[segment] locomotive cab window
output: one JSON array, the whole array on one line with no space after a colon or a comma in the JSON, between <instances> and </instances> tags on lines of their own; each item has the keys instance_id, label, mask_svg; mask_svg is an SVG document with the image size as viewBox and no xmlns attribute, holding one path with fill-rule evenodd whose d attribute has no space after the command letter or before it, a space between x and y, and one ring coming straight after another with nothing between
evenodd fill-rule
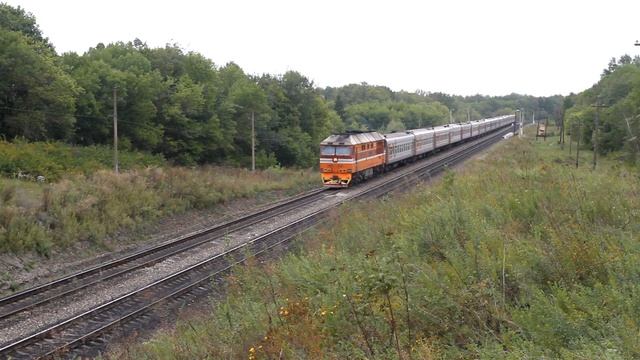
<instances>
[{"instance_id":1,"label":"locomotive cab window","mask_svg":"<svg viewBox=\"0 0 640 360\"><path fill-rule=\"evenodd\" d=\"M335 155L335 147L333 146L321 146L320 153L323 156L331 156Z\"/></svg>"},{"instance_id":2,"label":"locomotive cab window","mask_svg":"<svg viewBox=\"0 0 640 360\"><path fill-rule=\"evenodd\" d=\"M351 155L351 148L347 146L338 146L337 145L335 154L338 155Z\"/></svg>"},{"instance_id":3,"label":"locomotive cab window","mask_svg":"<svg viewBox=\"0 0 640 360\"><path fill-rule=\"evenodd\" d=\"M321 156L330 156L339 155L337 156L344 155L342 156L348 155L346 156L351 155L351 148L348 146L321 146L321 148L320 152Z\"/></svg>"}]
</instances>

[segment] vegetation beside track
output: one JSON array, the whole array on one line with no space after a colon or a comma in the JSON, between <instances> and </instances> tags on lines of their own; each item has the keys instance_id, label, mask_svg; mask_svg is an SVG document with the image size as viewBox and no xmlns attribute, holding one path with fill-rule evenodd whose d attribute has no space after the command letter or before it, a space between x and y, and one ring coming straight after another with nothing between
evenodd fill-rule
<instances>
[{"instance_id":1,"label":"vegetation beside track","mask_svg":"<svg viewBox=\"0 0 640 360\"><path fill-rule=\"evenodd\" d=\"M604 158L595 173L588 162L589 153L583 151L583 165L577 170L567 151L559 151L556 137L541 141L515 139L485 158L468 165L463 174L447 173L440 184L375 203L354 204L331 219L329 224L308 235L303 251L266 266L249 266L238 269L231 278L227 298L215 305L211 317L192 319L142 345L114 352L117 357L177 359L206 358L292 359L305 358L354 359L524 358L611 359L640 357L640 275L637 264L640 260L640 181L638 169Z\"/></svg>"},{"instance_id":2,"label":"vegetation beside track","mask_svg":"<svg viewBox=\"0 0 640 360\"><path fill-rule=\"evenodd\" d=\"M219 167L186 168L182 167L138 167L124 172L117 176L110 170L104 169L84 173L85 168L101 167L92 162L79 164L70 174L62 176L56 183L41 183L24 179L0 178L0 253L36 252L43 256L49 256L54 249L63 249L82 241L100 247L107 236L122 229L131 228L165 216L181 213L193 209L205 209L234 199L252 197L260 193L280 190L295 193L318 186L318 176L315 171L274 168L252 172L248 170ZM63 165L54 156L49 164L53 169ZM31 157L20 157L25 161ZM138 159L133 154L132 161ZM140 154L141 159L149 159ZM64 159L66 155L58 157Z\"/></svg>"},{"instance_id":3,"label":"vegetation beside track","mask_svg":"<svg viewBox=\"0 0 640 360\"><path fill-rule=\"evenodd\" d=\"M0 140L0 176L12 178L20 178L34 180L39 176L43 176L47 182L56 181L65 176L76 174L89 174L102 169L109 169L113 167L113 151L110 147L101 145L85 146L74 146L60 142L30 142L17 139L12 142ZM162 166L167 164L161 155L153 155L144 152L120 150L119 155L119 167L123 170L153 166Z\"/></svg>"}]
</instances>

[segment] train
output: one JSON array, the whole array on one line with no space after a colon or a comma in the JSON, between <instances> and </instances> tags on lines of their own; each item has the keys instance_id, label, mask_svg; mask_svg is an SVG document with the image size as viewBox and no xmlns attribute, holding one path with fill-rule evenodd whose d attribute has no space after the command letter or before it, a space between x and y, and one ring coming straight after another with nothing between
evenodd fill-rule
<instances>
[{"instance_id":1,"label":"train","mask_svg":"<svg viewBox=\"0 0 640 360\"><path fill-rule=\"evenodd\" d=\"M361 131L353 131L331 135L320 143L320 161L319 165L323 186L334 188L345 188L392 169L400 165L417 160L442 149L513 125L515 118L514 114L477 120L462 123L450 124L428 128L422 128L384 134L374 131L365 132Z\"/></svg>"}]
</instances>

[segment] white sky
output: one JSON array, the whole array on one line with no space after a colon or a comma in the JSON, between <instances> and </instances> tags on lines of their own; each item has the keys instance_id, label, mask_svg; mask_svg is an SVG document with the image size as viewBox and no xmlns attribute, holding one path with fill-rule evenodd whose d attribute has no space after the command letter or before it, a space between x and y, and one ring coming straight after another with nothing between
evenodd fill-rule
<instances>
[{"instance_id":1,"label":"white sky","mask_svg":"<svg viewBox=\"0 0 640 360\"><path fill-rule=\"evenodd\" d=\"M81 53L101 42L130 41L137 37L153 47L175 42L185 49L200 52L221 66L232 60L250 74L281 74L288 70L297 70L320 86L336 86L363 82L411 91L419 89L465 95L504 95L512 92L542 96L582 91L594 84L611 57L627 53L633 56L640 53L640 46L634 46L635 39L640 39L640 0L583 1L545 0L468 0L413 1L405 0L382 1L330 0L316 1L294 0L164 1L110 0L106 1L40 0L0 0L14 6L19 5L35 15L41 29L60 53L70 51Z\"/></svg>"}]
</instances>

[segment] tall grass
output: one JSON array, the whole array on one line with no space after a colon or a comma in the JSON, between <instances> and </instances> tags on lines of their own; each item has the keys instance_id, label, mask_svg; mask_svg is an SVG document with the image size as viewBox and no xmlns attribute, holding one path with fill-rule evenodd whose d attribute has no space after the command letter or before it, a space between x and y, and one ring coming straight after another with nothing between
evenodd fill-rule
<instances>
[{"instance_id":1,"label":"tall grass","mask_svg":"<svg viewBox=\"0 0 640 360\"><path fill-rule=\"evenodd\" d=\"M253 173L247 170L215 167L192 169L175 167L130 170L117 176L106 170L99 170L89 175L69 175L56 183L46 184L7 179L0 179L0 252L15 252L35 251L44 256L48 256L53 248L64 248L80 241L88 241L99 245L106 236L121 228L132 227L166 215L179 213L192 209L206 209L235 198L250 197L264 191L277 190L299 191L317 185L317 175L312 171L270 169Z\"/></svg>"},{"instance_id":2,"label":"tall grass","mask_svg":"<svg viewBox=\"0 0 640 360\"><path fill-rule=\"evenodd\" d=\"M98 170L112 167L113 161L112 149L105 146L74 146L58 142L29 142L17 140L10 142L0 140L0 176L13 178L24 177L34 179L38 176L44 176L47 181L56 181L67 175L78 173L90 174ZM125 151L119 152L119 159L120 167L125 170L150 166L160 166L165 163L162 156L138 152Z\"/></svg>"},{"instance_id":3,"label":"tall grass","mask_svg":"<svg viewBox=\"0 0 640 360\"><path fill-rule=\"evenodd\" d=\"M306 250L266 266L250 266L238 269L229 281L229 293L225 300L214 305L211 316L178 324L176 330L162 334L145 344L113 354L132 358L175 359L209 358L290 359L369 359L510 358L623 359L640 357L640 180L637 170L603 159L595 173L586 166L576 170L551 140L537 142L514 139L498 152L473 165L462 175L448 173L440 185L383 201L350 206L306 239Z\"/></svg>"}]
</instances>

